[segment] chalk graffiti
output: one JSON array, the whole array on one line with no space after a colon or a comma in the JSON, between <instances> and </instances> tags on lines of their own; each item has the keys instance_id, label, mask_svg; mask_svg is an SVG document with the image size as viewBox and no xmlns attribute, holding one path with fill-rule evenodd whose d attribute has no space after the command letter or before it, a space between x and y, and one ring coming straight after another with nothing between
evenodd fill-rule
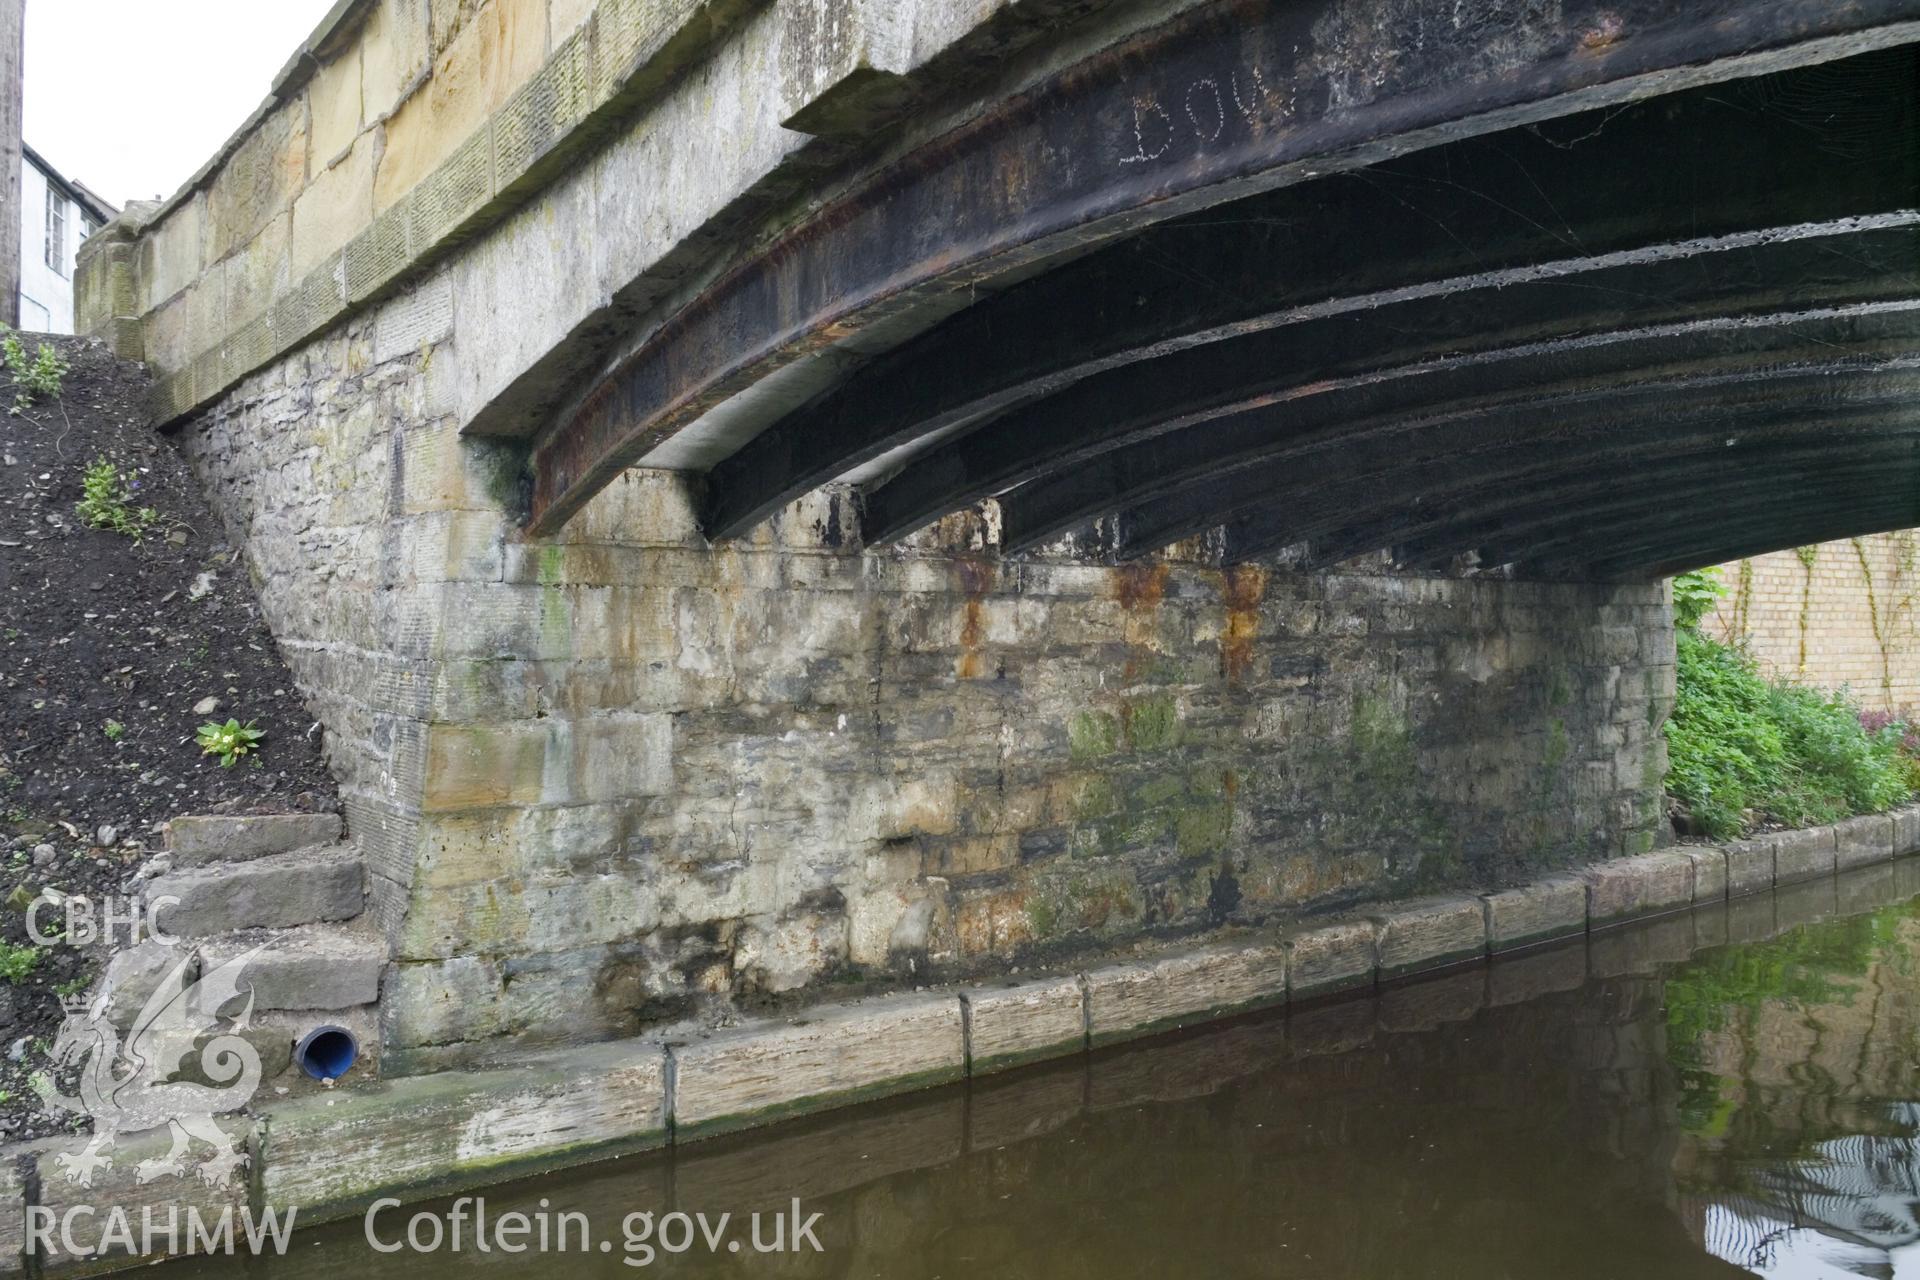
<instances>
[{"instance_id":1,"label":"chalk graffiti","mask_svg":"<svg viewBox=\"0 0 1920 1280\"><path fill-rule=\"evenodd\" d=\"M1219 142L1236 112L1250 129L1283 116L1287 106L1282 97L1268 86L1257 66L1230 72L1224 89L1217 78L1202 75L1188 84L1178 98L1178 107L1198 144ZM1121 156L1121 165L1147 163L1164 158L1182 139L1183 131L1175 117L1151 91L1135 96L1132 106L1132 152ZM1234 112L1227 110L1230 99Z\"/></svg>"}]
</instances>

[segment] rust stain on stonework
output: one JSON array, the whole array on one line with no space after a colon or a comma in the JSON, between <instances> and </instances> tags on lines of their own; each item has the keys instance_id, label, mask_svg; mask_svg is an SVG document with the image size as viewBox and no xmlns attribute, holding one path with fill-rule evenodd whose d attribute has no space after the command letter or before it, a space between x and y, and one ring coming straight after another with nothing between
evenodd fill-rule
<instances>
[{"instance_id":1,"label":"rust stain on stonework","mask_svg":"<svg viewBox=\"0 0 1920 1280\"><path fill-rule=\"evenodd\" d=\"M1166 563L1129 563L1113 569L1115 597L1123 607L1132 612L1147 612L1157 607L1163 598L1170 570Z\"/></svg>"},{"instance_id":2,"label":"rust stain on stonework","mask_svg":"<svg viewBox=\"0 0 1920 1280\"><path fill-rule=\"evenodd\" d=\"M996 569L994 562L972 557L963 557L956 560L954 570L956 579L966 598L963 606L964 614L960 637L961 651L956 660L956 676L961 679L977 679L983 674L984 664L979 648L985 635L983 596L995 585Z\"/></svg>"},{"instance_id":3,"label":"rust stain on stonework","mask_svg":"<svg viewBox=\"0 0 1920 1280\"><path fill-rule=\"evenodd\" d=\"M1253 565L1236 565L1225 569L1223 595L1226 607L1226 622L1221 641L1222 673L1228 681L1236 683L1243 679L1251 664L1253 641L1258 629L1259 607L1267 585L1267 570Z\"/></svg>"}]
</instances>

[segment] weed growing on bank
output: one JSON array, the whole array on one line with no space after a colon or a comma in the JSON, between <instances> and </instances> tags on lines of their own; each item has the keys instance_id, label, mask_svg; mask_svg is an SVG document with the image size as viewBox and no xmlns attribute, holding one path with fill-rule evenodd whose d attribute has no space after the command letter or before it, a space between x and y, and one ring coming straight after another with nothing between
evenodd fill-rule
<instances>
[{"instance_id":1,"label":"weed growing on bank","mask_svg":"<svg viewBox=\"0 0 1920 1280\"><path fill-rule=\"evenodd\" d=\"M1677 672L1675 709L1666 726L1670 761L1666 790L1686 804L1696 826L1714 839L1733 838L1766 821L1794 827L1830 822L1855 814L1883 811L1910 798L1920 777L1920 761L1909 749L1908 727L1898 720L1867 720L1846 692L1832 693L1763 677L1748 653L1703 634L1699 623L1720 593L1710 570L1675 579Z\"/></svg>"},{"instance_id":2,"label":"weed growing on bank","mask_svg":"<svg viewBox=\"0 0 1920 1280\"><path fill-rule=\"evenodd\" d=\"M76 505L76 513L88 527L110 530L139 541L158 519L158 513L153 508L133 506L133 480L104 456L85 469L82 478L82 498Z\"/></svg>"},{"instance_id":3,"label":"weed growing on bank","mask_svg":"<svg viewBox=\"0 0 1920 1280\"><path fill-rule=\"evenodd\" d=\"M15 393L11 413L17 416L40 400L57 398L62 392L64 379L70 367L54 346L42 342L33 355L29 356L19 334L0 324L0 363L4 363Z\"/></svg>"}]
</instances>

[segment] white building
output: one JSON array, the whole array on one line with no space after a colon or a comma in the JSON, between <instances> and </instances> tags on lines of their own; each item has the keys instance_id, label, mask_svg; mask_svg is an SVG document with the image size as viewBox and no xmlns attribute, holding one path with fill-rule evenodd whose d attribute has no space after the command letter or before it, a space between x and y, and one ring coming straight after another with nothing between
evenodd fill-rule
<instances>
[{"instance_id":1,"label":"white building","mask_svg":"<svg viewBox=\"0 0 1920 1280\"><path fill-rule=\"evenodd\" d=\"M19 291L19 328L25 331L72 333L74 329L73 274L79 244L118 212L81 184L63 177L29 146L22 147L21 219L21 267Z\"/></svg>"}]
</instances>

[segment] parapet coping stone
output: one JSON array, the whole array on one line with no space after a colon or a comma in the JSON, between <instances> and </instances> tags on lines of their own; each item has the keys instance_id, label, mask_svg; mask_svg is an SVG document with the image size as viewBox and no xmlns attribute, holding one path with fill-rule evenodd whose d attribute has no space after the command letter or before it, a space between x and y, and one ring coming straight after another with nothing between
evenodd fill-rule
<instances>
[{"instance_id":1,"label":"parapet coping stone","mask_svg":"<svg viewBox=\"0 0 1920 1280\"><path fill-rule=\"evenodd\" d=\"M1518 887L1382 902L1337 916L1299 919L1082 971L880 996L755 1020L702 1036L651 1036L526 1054L489 1068L382 1079L268 1105L250 1117L228 1117L249 1130L257 1162L249 1192L255 1208L297 1206L306 1225L347 1217L383 1195L422 1198L716 1135L1005 1070L1017 1064L1079 1056L1099 1047L1267 1008L1313 1008L1334 992L1403 989L1403 978L1450 969L1467 978L1462 962L1525 949L1549 960L1551 990L1573 979L1554 944L1617 925L1728 901L1760 887L1754 867L1781 846L1837 845L1833 828L1763 834L1729 848L1689 845L1613 860ZM0 1177L0 1245L11 1246L32 1184ZM1920 852L1920 805L1886 816L1893 835L1886 861ZM0 1146L0 1172L46 1156L50 1142L82 1144L82 1137ZM1729 939L1727 930L1702 932L1680 919L1686 936L1705 946ZM20 1273L22 1258L0 1253L0 1275ZM1805 878L1791 855L1788 885ZM1692 895L1682 904L1673 895L1683 881ZM1587 912L1571 911L1578 890Z\"/></svg>"}]
</instances>

